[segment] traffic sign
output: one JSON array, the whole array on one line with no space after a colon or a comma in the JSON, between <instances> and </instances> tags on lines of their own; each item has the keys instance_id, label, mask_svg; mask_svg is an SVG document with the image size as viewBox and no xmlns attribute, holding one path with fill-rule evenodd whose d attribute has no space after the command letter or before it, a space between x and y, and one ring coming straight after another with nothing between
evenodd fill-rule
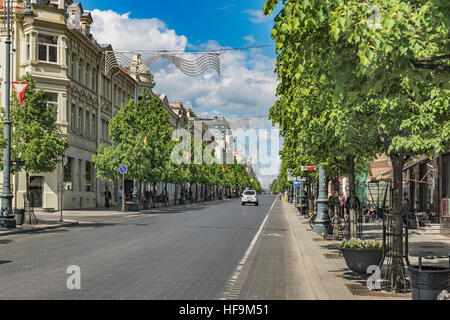
<instances>
[{"instance_id":1,"label":"traffic sign","mask_svg":"<svg viewBox=\"0 0 450 320\"><path fill-rule=\"evenodd\" d=\"M312 165L308 165L310 166L301 166L301 171L316 171L316 166Z\"/></svg>"},{"instance_id":2,"label":"traffic sign","mask_svg":"<svg viewBox=\"0 0 450 320\"><path fill-rule=\"evenodd\" d=\"M119 166L119 172L124 175L125 174L128 172L128 168L127 166L123 164L124 165Z\"/></svg>"},{"instance_id":3,"label":"traffic sign","mask_svg":"<svg viewBox=\"0 0 450 320\"><path fill-rule=\"evenodd\" d=\"M222 169L222 172L225 172L226 170L226 168L224 166Z\"/></svg>"},{"instance_id":4,"label":"traffic sign","mask_svg":"<svg viewBox=\"0 0 450 320\"><path fill-rule=\"evenodd\" d=\"M300 187L300 183L296 181L293 182L293 187Z\"/></svg>"}]
</instances>

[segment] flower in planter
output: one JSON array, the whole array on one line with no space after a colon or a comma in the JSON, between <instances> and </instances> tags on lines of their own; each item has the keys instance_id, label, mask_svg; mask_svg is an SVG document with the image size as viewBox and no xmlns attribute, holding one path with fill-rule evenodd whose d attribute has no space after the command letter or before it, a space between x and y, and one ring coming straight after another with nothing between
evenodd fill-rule
<instances>
[{"instance_id":1,"label":"flower in planter","mask_svg":"<svg viewBox=\"0 0 450 320\"><path fill-rule=\"evenodd\" d=\"M343 240L343 241L340 246L342 248L349 248L368 249L378 249L382 247L382 245L380 241L376 240L372 240L368 241L360 239L354 239L347 242L347 240Z\"/></svg>"}]
</instances>

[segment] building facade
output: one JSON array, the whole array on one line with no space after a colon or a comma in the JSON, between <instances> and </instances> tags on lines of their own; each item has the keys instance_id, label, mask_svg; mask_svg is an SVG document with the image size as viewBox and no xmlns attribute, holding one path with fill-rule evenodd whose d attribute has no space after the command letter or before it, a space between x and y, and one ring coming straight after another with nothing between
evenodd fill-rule
<instances>
[{"instance_id":1,"label":"building facade","mask_svg":"<svg viewBox=\"0 0 450 320\"><path fill-rule=\"evenodd\" d=\"M13 1L14 13L12 27L11 80L16 81L29 72L36 81L38 87L44 90L49 104L56 104L58 108L57 125L63 138L68 139L69 147L66 153L67 162L64 167L60 166L52 173L32 174L30 178L31 198L33 207L58 210L62 205L64 209L92 208L104 205L104 191L107 184L117 200L118 183L105 183L96 178L95 168L91 160L99 145L111 143L109 135L109 122L123 104L134 98L136 81L126 72L118 67L105 75L105 52L113 50L110 45L100 45L89 31L93 22L91 13L83 11L81 3L67 0L55 1L31 1L33 10L37 14L32 25L23 23L19 15L24 11L16 8L25 6L25 1ZM26 183L24 172L12 176L13 195L13 207L23 208ZM5 29L1 29L0 61L5 61ZM3 107L6 91L2 85L0 99ZM1 78L5 79L5 68L1 68Z\"/></svg>"}]
</instances>

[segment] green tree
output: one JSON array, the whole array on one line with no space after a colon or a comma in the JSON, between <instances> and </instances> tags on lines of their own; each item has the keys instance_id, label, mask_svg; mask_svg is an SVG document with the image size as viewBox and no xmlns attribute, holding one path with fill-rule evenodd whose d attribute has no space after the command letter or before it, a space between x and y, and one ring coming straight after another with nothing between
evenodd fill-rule
<instances>
[{"instance_id":1,"label":"green tree","mask_svg":"<svg viewBox=\"0 0 450 320\"><path fill-rule=\"evenodd\" d=\"M29 189L29 175L39 173L53 172L56 168L59 156L63 156L68 147L68 141L61 137L61 133L56 124L57 116L57 105L47 104L44 90L36 88L36 80L28 73L19 80L29 83L25 96L25 104L20 104L17 99L16 95L11 95L11 103L10 116L12 124L11 145L11 161L23 162L25 166L15 166L11 167L11 173L15 174L23 170L26 172L26 201L28 204L30 200ZM4 110L2 110L2 115L4 119Z\"/></svg>"},{"instance_id":2,"label":"green tree","mask_svg":"<svg viewBox=\"0 0 450 320\"><path fill-rule=\"evenodd\" d=\"M92 158L94 163L99 177L105 180L111 181L119 178L120 174L118 168L122 163L128 166L127 178L142 181L146 180L156 183L165 179L170 181L169 174L163 172L168 168L172 171L170 155L172 149L176 142L171 140L173 129L169 122L168 113L164 108L161 101L156 95L152 95L149 102L142 98L137 104L132 100L122 106L119 111L111 121L109 131L112 141L112 145L106 146L102 144L98 147L97 155ZM150 93L146 90L144 90L143 97Z\"/></svg>"},{"instance_id":3,"label":"green tree","mask_svg":"<svg viewBox=\"0 0 450 320\"><path fill-rule=\"evenodd\" d=\"M449 144L450 131L449 108L448 54L450 50L449 22L450 2L442 0L375 0L369 3L356 0L311 0L297 1L285 0L280 12L276 17L272 35L276 41L277 59L276 70L280 82L277 93L283 100L284 108L294 108L297 95L303 88L299 85L303 78L312 79L312 83L320 88L320 95L345 114L350 113L352 122L359 111L360 119L370 119L368 129L371 137L375 129L378 134L376 143L384 153L390 156L393 164L394 180L393 214L394 218L393 233L393 278L394 288L401 289L403 270L402 218L402 171L404 163L412 156L422 153L429 154L434 150L441 151ZM271 13L280 0L267 0L263 9L265 14ZM347 131L348 124L342 137L353 137L352 130Z\"/></svg>"}]
</instances>

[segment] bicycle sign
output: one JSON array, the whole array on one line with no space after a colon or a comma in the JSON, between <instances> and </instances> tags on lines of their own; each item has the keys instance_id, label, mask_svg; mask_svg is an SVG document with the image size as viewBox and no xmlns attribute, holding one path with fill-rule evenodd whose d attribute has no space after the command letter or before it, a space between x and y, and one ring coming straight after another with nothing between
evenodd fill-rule
<instances>
[{"instance_id":1,"label":"bicycle sign","mask_svg":"<svg viewBox=\"0 0 450 320\"><path fill-rule=\"evenodd\" d=\"M119 166L119 172L124 175L128 172L128 168L127 166L123 164L124 165Z\"/></svg>"}]
</instances>

